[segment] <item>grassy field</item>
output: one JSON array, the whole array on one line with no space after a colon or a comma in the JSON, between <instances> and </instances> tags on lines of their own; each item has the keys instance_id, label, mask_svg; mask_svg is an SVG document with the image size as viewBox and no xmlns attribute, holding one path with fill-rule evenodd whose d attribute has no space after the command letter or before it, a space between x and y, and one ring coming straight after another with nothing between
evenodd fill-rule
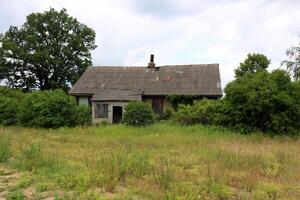
<instances>
[{"instance_id":1,"label":"grassy field","mask_svg":"<svg viewBox=\"0 0 300 200\"><path fill-rule=\"evenodd\" d=\"M259 134L243 135L232 132L211 127L197 126L184 127L165 123L143 128L135 128L122 125L108 125L100 127L74 128L63 128L56 130L34 129L14 127L0 127L0 189L0 193L8 199L152 199L262 199L300 199L300 139L284 137L270 137Z\"/></svg>"}]
</instances>

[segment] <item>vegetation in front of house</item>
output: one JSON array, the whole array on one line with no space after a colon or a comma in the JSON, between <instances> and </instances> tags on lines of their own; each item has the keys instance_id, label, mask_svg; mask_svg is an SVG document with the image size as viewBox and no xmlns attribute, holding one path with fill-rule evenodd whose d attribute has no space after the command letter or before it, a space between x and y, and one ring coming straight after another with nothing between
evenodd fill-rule
<instances>
[{"instance_id":1,"label":"vegetation in front of house","mask_svg":"<svg viewBox=\"0 0 300 200\"><path fill-rule=\"evenodd\" d=\"M284 70L275 70L271 72L266 71L266 65L270 62L265 56L258 54L249 54L247 59L240 66L236 71L236 79L228 84L225 89L225 97L220 100L205 100L195 101L193 105L180 105L176 117L177 121L183 124L197 124L197 123L230 127L245 133L259 130L266 133L269 132L275 134L297 134L300 129L300 82L292 81L289 75ZM250 65L248 63L255 63ZM254 66L252 69L250 66Z\"/></svg>"},{"instance_id":2,"label":"vegetation in front of house","mask_svg":"<svg viewBox=\"0 0 300 200\"><path fill-rule=\"evenodd\" d=\"M45 90L56 89L61 89L68 90L70 84L74 84L84 72L86 68L92 64L90 51L96 48L95 41L95 31L87 26L77 21L77 19L68 15L66 10L57 11L50 7L50 10L42 13L33 13L27 16L27 20L21 27L11 26L7 32L0 36L0 79L5 79L10 87L19 88L28 91L35 89Z\"/></svg>"},{"instance_id":3,"label":"vegetation in front of house","mask_svg":"<svg viewBox=\"0 0 300 200\"><path fill-rule=\"evenodd\" d=\"M300 175L300 152L299 137L269 137L259 133L244 135L227 130L209 126L198 125L188 126L166 123L157 123L146 128L118 125L95 127L62 128L53 130L12 127L0 127L0 141L8 141L4 143L0 142L0 151L11 152L0 162L0 182L6 173L2 168L3 164L12 170L17 169L21 174L14 179L14 184L9 184L7 197L29 199L28 194L31 198L40 199L46 198L67 199L186 199L190 200L197 199L268 199L300 199L300 187L299 183Z\"/></svg>"},{"instance_id":4,"label":"vegetation in front of house","mask_svg":"<svg viewBox=\"0 0 300 200\"><path fill-rule=\"evenodd\" d=\"M91 112L89 106L81 106L77 105L76 100L72 97L66 94L62 90L46 91L38 91L30 93L23 93L18 90L12 90L8 88L4 87L0 87L0 124L5 125L19 125L32 127L55 128L64 126L68 126L85 125L91 123Z\"/></svg>"},{"instance_id":5,"label":"vegetation in front of house","mask_svg":"<svg viewBox=\"0 0 300 200\"><path fill-rule=\"evenodd\" d=\"M122 122L125 124L135 126L142 126L149 125L153 123L154 123L154 113L152 109L150 104L140 101L132 101L134 102L129 102L127 106L125 108L125 112L123 115L123 117Z\"/></svg>"}]
</instances>

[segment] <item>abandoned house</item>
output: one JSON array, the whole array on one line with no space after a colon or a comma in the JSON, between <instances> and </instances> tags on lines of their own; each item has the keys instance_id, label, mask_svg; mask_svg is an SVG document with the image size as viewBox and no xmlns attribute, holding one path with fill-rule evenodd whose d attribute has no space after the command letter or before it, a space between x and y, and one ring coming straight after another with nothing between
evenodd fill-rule
<instances>
[{"instance_id":1,"label":"abandoned house","mask_svg":"<svg viewBox=\"0 0 300 200\"><path fill-rule=\"evenodd\" d=\"M159 114L167 107L172 107L167 97L169 95L188 95L206 98L218 98L222 97L222 91L220 81L219 64L176 65L155 66L153 54L151 55L150 62L147 67L123 67L112 66L88 67L87 69L69 92L70 95L75 96L79 104L89 104L92 108L92 118L94 123L105 121L112 123L117 123L121 121L126 104L131 101L143 101L150 102L154 111Z\"/></svg>"}]
</instances>

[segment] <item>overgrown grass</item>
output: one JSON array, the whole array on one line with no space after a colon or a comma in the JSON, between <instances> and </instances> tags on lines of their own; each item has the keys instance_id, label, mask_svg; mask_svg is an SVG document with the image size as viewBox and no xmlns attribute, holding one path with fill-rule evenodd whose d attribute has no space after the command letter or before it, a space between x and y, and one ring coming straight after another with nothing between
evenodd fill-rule
<instances>
[{"instance_id":1,"label":"overgrown grass","mask_svg":"<svg viewBox=\"0 0 300 200\"><path fill-rule=\"evenodd\" d=\"M258 133L250 135L242 135L223 129L198 125L183 127L178 125L163 123L144 128L137 128L120 125L107 125L95 127L61 128L56 130L36 129L13 127L0 129L1 142L4 137L9 150L12 160L5 159L8 166L25 172L17 186L19 193L29 187L33 187L37 196L52 197L59 199L300 199L300 138L278 137L271 137ZM0 149L4 148L0 144Z\"/></svg>"},{"instance_id":2,"label":"overgrown grass","mask_svg":"<svg viewBox=\"0 0 300 200\"><path fill-rule=\"evenodd\" d=\"M3 134L0 134L0 163L3 162L7 161L11 153L10 146L10 142L7 135Z\"/></svg>"}]
</instances>

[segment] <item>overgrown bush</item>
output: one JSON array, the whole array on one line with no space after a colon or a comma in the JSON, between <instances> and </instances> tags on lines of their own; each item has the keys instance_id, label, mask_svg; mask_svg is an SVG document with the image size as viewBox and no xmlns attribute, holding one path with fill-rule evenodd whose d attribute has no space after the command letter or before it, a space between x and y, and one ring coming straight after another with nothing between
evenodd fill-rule
<instances>
[{"instance_id":1,"label":"overgrown bush","mask_svg":"<svg viewBox=\"0 0 300 200\"><path fill-rule=\"evenodd\" d=\"M89 106L78 106L74 98L68 95L62 90L46 91L37 91L29 93L24 93L19 90L17 90L5 87L0 87L0 125L20 125L32 127L55 128L65 126L88 125L91 121L91 110Z\"/></svg>"},{"instance_id":2,"label":"overgrown bush","mask_svg":"<svg viewBox=\"0 0 300 200\"><path fill-rule=\"evenodd\" d=\"M224 99L220 100L205 100L195 101L193 105L180 105L175 117L181 124L194 124L199 123L204 124L219 125L234 128L245 133L258 130L260 131L281 134L293 134L300 130L300 82L292 82L288 74L281 70L276 70L270 73L266 71L259 72L252 74L247 74L241 77L240 77L228 84L225 90L226 95Z\"/></svg>"},{"instance_id":3,"label":"overgrown bush","mask_svg":"<svg viewBox=\"0 0 300 200\"><path fill-rule=\"evenodd\" d=\"M144 102L140 101L136 101L134 102L130 102L125 108L125 112L123 116L122 122L128 125L139 126L143 126L151 124L154 122L154 114L152 109L150 105Z\"/></svg>"},{"instance_id":4,"label":"overgrown bush","mask_svg":"<svg viewBox=\"0 0 300 200\"><path fill-rule=\"evenodd\" d=\"M18 118L21 125L27 126L34 127L55 128L65 126L73 126L83 124L89 121L90 114L87 108L77 106L76 102L74 98L66 94L61 90L56 90L52 91L44 91L34 92L26 94L24 98L20 103L20 111L18 114Z\"/></svg>"},{"instance_id":5,"label":"overgrown bush","mask_svg":"<svg viewBox=\"0 0 300 200\"><path fill-rule=\"evenodd\" d=\"M168 108L164 109L162 113L159 115L157 117L158 120L167 120L171 119L174 115L174 111L172 109Z\"/></svg>"},{"instance_id":6,"label":"overgrown bush","mask_svg":"<svg viewBox=\"0 0 300 200\"><path fill-rule=\"evenodd\" d=\"M19 102L22 100L23 94L22 92L18 90L14 90L4 87L0 87L0 124L5 125L13 125L18 123L17 116L17 115L19 108Z\"/></svg>"},{"instance_id":7,"label":"overgrown bush","mask_svg":"<svg viewBox=\"0 0 300 200\"><path fill-rule=\"evenodd\" d=\"M91 107L90 107L86 105L78 105L77 107L76 105L75 111L74 118L73 120L76 125L82 125L80 126L89 125L91 123L92 119L91 111Z\"/></svg>"},{"instance_id":8,"label":"overgrown bush","mask_svg":"<svg viewBox=\"0 0 300 200\"><path fill-rule=\"evenodd\" d=\"M223 104L221 101L204 99L202 100L196 101L195 100L193 105L188 105L180 104L178 108L178 110L175 116L175 119L182 124L190 125L199 123L204 124L214 124L219 123L222 119L221 111Z\"/></svg>"},{"instance_id":9,"label":"overgrown bush","mask_svg":"<svg viewBox=\"0 0 300 200\"><path fill-rule=\"evenodd\" d=\"M281 70L276 70L270 73L268 72L259 72L255 74L243 76L228 84L225 90L226 95L226 99L231 108L231 120L234 120L230 124L250 131L257 129L266 132L271 132L281 134L290 134L295 132L300 129L300 88L299 83L292 82L288 74Z\"/></svg>"}]
</instances>

